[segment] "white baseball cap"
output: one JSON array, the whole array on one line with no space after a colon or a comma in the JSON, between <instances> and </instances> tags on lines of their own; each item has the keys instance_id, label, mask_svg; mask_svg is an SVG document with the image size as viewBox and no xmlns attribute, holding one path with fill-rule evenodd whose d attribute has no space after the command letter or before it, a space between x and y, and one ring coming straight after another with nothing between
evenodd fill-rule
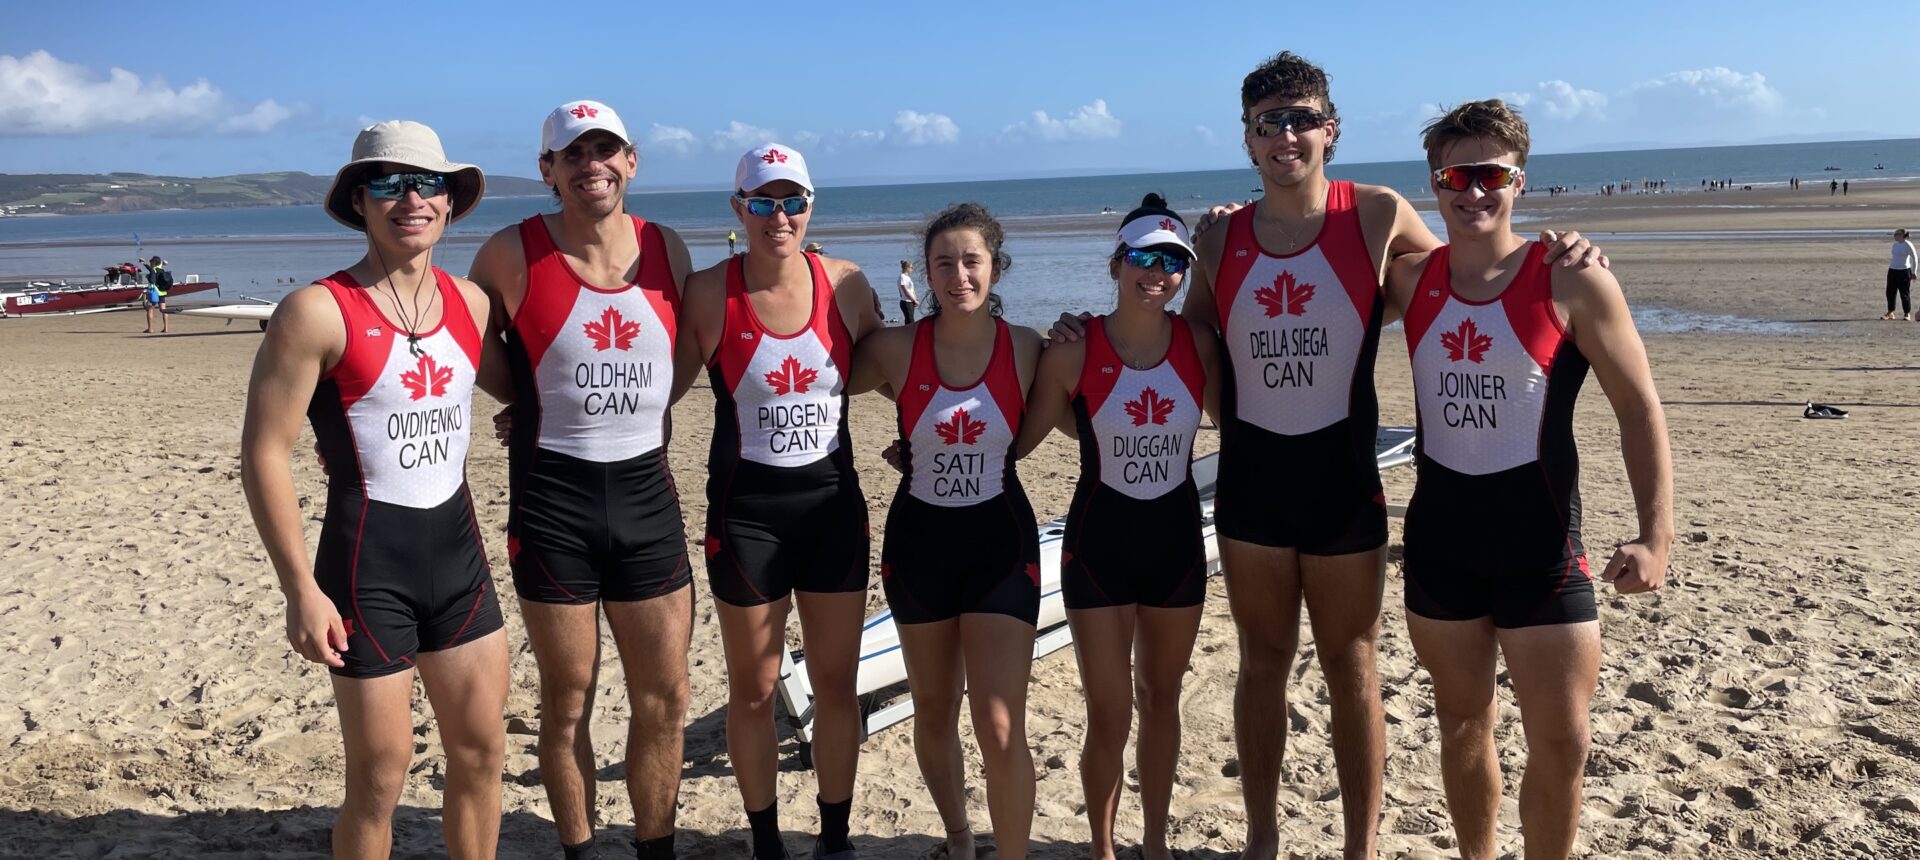
<instances>
[{"instance_id":1,"label":"white baseball cap","mask_svg":"<svg viewBox=\"0 0 1920 860\"><path fill-rule=\"evenodd\" d=\"M736 169L734 186L737 191L751 192L776 181L789 180L798 184L807 192L814 191L804 157L798 152L782 144L766 143L749 151L742 156Z\"/></svg>"},{"instance_id":2,"label":"white baseball cap","mask_svg":"<svg viewBox=\"0 0 1920 860\"><path fill-rule=\"evenodd\" d=\"M578 100L566 103L556 108L547 117L542 128L542 149L549 152L563 150L585 133L596 130L605 130L619 137L623 143L632 143L623 123L615 112L603 103L590 100Z\"/></svg>"},{"instance_id":3,"label":"white baseball cap","mask_svg":"<svg viewBox=\"0 0 1920 860\"><path fill-rule=\"evenodd\" d=\"M1166 245L1180 247L1191 258L1194 253L1188 229L1178 215L1146 209L1136 211L1135 216L1122 225L1117 235L1117 240L1128 248L1143 249Z\"/></svg>"}]
</instances>

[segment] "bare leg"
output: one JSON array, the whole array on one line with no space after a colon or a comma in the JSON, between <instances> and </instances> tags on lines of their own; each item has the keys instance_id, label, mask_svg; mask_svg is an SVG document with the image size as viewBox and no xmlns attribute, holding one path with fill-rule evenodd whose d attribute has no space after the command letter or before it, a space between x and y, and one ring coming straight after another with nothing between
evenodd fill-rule
<instances>
[{"instance_id":1,"label":"bare leg","mask_svg":"<svg viewBox=\"0 0 1920 860\"><path fill-rule=\"evenodd\" d=\"M1569 858L1578 830L1584 770L1590 746L1589 711L1602 652L1598 621L1571 624L1536 626L1498 631L1498 639L1513 679L1527 742L1527 761L1520 793L1520 809L1526 859Z\"/></svg>"},{"instance_id":2,"label":"bare leg","mask_svg":"<svg viewBox=\"0 0 1920 860\"><path fill-rule=\"evenodd\" d=\"M1166 842L1166 828L1172 786L1181 747L1181 690L1204 608L1198 605L1185 608L1139 607L1134 672L1140 716L1140 734L1137 758L1140 775L1144 825L1142 852L1144 860L1173 860Z\"/></svg>"},{"instance_id":3,"label":"bare leg","mask_svg":"<svg viewBox=\"0 0 1920 860\"><path fill-rule=\"evenodd\" d=\"M435 716L448 764L441 821L449 856L455 860L491 860L497 852L501 819L501 777L505 740L503 715L509 684L508 659L505 631L498 631L448 650L418 654L418 669Z\"/></svg>"},{"instance_id":4,"label":"bare leg","mask_svg":"<svg viewBox=\"0 0 1920 860\"><path fill-rule=\"evenodd\" d=\"M684 734L689 695L688 652L692 620L693 588L686 586L668 594L642 601L606 601L603 606L622 661L632 711L625 759L628 796L634 808L636 839L643 841L673 834L675 828L676 808L684 755Z\"/></svg>"},{"instance_id":5,"label":"bare leg","mask_svg":"<svg viewBox=\"0 0 1920 860\"><path fill-rule=\"evenodd\" d=\"M342 860L383 860L390 855L392 839L392 815L405 785L413 747L411 716L412 672L402 672L372 679L350 679L335 675L332 679L345 747L346 793L331 835L333 856Z\"/></svg>"},{"instance_id":6,"label":"bare leg","mask_svg":"<svg viewBox=\"0 0 1920 860\"><path fill-rule=\"evenodd\" d=\"M852 798L860 745L864 729L858 703L857 676L865 603L865 592L837 593L796 592L795 598L800 617L809 681L814 697L813 757L820 799L832 804Z\"/></svg>"},{"instance_id":7,"label":"bare leg","mask_svg":"<svg viewBox=\"0 0 1920 860\"><path fill-rule=\"evenodd\" d=\"M538 667L541 703L538 746L541 779L554 819L560 843L574 846L591 838L597 801L596 771L591 732L591 717L596 695L600 647L598 604L575 605L545 603L521 599L519 604Z\"/></svg>"},{"instance_id":8,"label":"bare leg","mask_svg":"<svg viewBox=\"0 0 1920 860\"><path fill-rule=\"evenodd\" d=\"M747 608L716 601L728 671L727 743L732 764L745 808L750 811L766 809L776 801L777 741L774 723L780 656L785 647L784 633L791 597Z\"/></svg>"},{"instance_id":9,"label":"bare leg","mask_svg":"<svg viewBox=\"0 0 1920 860\"><path fill-rule=\"evenodd\" d=\"M1087 718L1080 769L1091 839L1090 857L1094 860L1114 860L1114 824L1119 800L1126 747L1132 720L1132 652L1137 607L1130 605L1073 610L1067 613L1082 679Z\"/></svg>"},{"instance_id":10,"label":"bare leg","mask_svg":"<svg viewBox=\"0 0 1920 860\"><path fill-rule=\"evenodd\" d=\"M1223 538L1219 540L1229 595L1229 604L1238 634L1240 655L1234 702L1235 737L1248 825L1245 860L1272 860L1278 856L1277 792L1286 739L1287 685L1298 642L1298 624L1302 597L1298 554L1289 549L1273 548Z\"/></svg>"},{"instance_id":11,"label":"bare leg","mask_svg":"<svg viewBox=\"0 0 1920 860\"><path fill-rule=\"evenodd\" d=\"M1030 679L1035 628L1021 620L995 613L971 613L960 617L961 643L964 651L972 718L984 765L990 817L993 826L997 856L1003 860L1025 860L1035 808L1035 774L1025 724L1028 684Z\"/></svg>"},{"instance_id":12,"label":"bare leg","mask_svg":"<svg viewBox=\"0 0 1920 860\"><path fill-rule=\"evenodd\" d=\"M1384 581L1385 547L1365 552L1336 556L1300 555L1304 597L1317 653L1329 688L1331 732L1344 818L1344 856L1350 860L1373 857L1383 798L1385 732L1380 687L1376 671L1376 650Z\"/></svg>"},{"instance_id":13,"label":"bare leg","mask_svg":"<svg viewBox=\"0 0 1920 860\"><path fill-rule=\"evenodd\" d=\"M967 818L964 792L965 770L958 730L964 675L959 618L943 621L918 624L900 624L898 628L914 711L914 752L925 783L944 824L949 858L970 858L974 856L974 837Z\"/></svg>"},{"instance_id":14,"label":"bare leg","mask_svg":"<svg viewBox=\"0 0 1920 860\"><path fill-rule=\"evenodd\" d=\"M1435 710L1441 736L1442 774L1447 803L1463 860L1491 860L1495 855L1498 804L1502 793L1502 780L1492 738L1496 715L1496 637L1490 618L1448 622L1407 613L1411 641L1420 660L1434 681Z\"/></svg>"}]
</instances>

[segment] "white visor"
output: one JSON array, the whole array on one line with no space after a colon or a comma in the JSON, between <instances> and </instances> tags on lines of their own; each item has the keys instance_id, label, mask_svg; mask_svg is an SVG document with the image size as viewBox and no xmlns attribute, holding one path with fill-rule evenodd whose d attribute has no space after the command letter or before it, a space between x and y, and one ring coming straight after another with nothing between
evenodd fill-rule
<instances>
[{"instance_id":1,"label":"white visor","mask_svg":"<svg viewBox=\"0 0 1920 860\"><path fill-rule=\"evenodd\" d=\"M1191 258L1194 253L1188 229L1179 219L1165 215L1145 214L1126 223L1118 230L1117 241L1130 248L1141 249L1164 245L1172 245L1184 249Z\"/></svg>"}]
</instances>

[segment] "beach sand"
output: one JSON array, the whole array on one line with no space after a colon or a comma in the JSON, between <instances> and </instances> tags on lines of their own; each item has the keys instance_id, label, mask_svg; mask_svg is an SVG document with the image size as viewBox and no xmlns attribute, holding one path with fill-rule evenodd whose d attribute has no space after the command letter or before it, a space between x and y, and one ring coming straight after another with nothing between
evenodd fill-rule
<instances>
[{"instance_id":1,"label":"beach sand","mask_svg":"<svg viewBox=\"0 0 1920 860\"><path fill-rule=\"evenodd\" d=\"M1782 333L1678 332L1646 338L1671 426L1678 502L1670 587L1657 595L1600 597L1605 647L1578 855L1615 857L1902 857L1920 854L1920 701L1916 696L1913 509L1920 491L1918 323L1878 322L1887 241L1877 237L1779 242L1623 242L1607 248L1632 301L1701 314L1791 323ZM257 330L177 317L172 337L141 337L136 314L0 320L0 495L8 528L0 540L0 684L11 706L0 717L0 857L322 857L341 788L342 755L326 672L293 656L283 636L283 601L246 511L236 459L244 392ZM1214 579L1186 690L1184 751L1173 798L1171 842L1197 858L1234 857L1244 833L1230 717L1236 648L1222 581ZM1396 520L1379 650L1388 739L1382 857L1449 857L1453 841L1442 797L1430 685L1405 636ZM1886 227L1920 203L1912 187L1860 190L1845 202L1802 191L1810 210L1770 192L1550 201L1525 211L1603 237L1606 231ZM703 571L698 571L692 691L680 817L682 857L745 857L745 823L725 753L721 646ZM1073 657L1065 650L1035 664L1028 727L1037 775L1036 857L1086 856L1077 767L1084 706ZM1287 715L1292 731L1281 794L1285 847L1298 857L1338 856L1340 821L1325 689L1306 628ZM867 858L919 857L943 830L914 765L909 725L866 741L854 806L856 842ZM538 715L534 665L516 609L506 607L513 661L501 857L556 856L533 749ZM1614 425L1598 383L1589 382L1578 404L1587 540L1596 568L1635 525ZM442 759L423 696L416 705L416 763L396 823L396 857L437 856ZM606 647L595 727L603 839L632 836L620 765L627 711L619 662ZM895 478L877 454L893 435L891 404L865 396L853 406L854 436L878 546ZM683 401L672 455L692 536L704 523L704 458L712 396L702 387ZM505 563L506 471L501 449L478 443L468 470L499 587L512 594ZM1042 519L1066 511L1077 451L1057 436L1019 468ZM792 851L810 850L814 783L785 732L779 795ZM1503 689L1498 748L1508 780L1500 846L1517 852L1522 738L1510 691ZM1384 422L1413 419L1403 335L1386 332L1377 371ZM324 502L323 476L302 442L295 469L312 543ZM1119 819L1121 845L1131 845L1142 823L1131 763ZM977 752L970 743L972 822L988 830ZM1847 421L1802 420L1808 399L1853 410ZM1770 202L1762 211L1699 208L1705 198ZM1386 476L1390 499L1405 501L1414 475L1404 468Z\"/></svg>"}]
</instances>

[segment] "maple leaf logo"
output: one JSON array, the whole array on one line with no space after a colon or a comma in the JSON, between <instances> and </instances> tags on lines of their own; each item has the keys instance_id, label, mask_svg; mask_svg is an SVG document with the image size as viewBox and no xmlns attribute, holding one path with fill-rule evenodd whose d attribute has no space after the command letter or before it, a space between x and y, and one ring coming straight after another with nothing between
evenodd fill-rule
<instances>
[{"instance_id":1,"label":"maple leaf logo","mask_svg":"<svg viewBox=\"0 0 1920 860\"><path fill-rule=\"evenodd\" d=\"M421 355L415 370L401 372L400 381L408 390L413 400L420 400L428 396L438 397L445 395L447 386L452 380L453 374L452 368L438 366L429 355Z\"/></svg>"},{"instance_id":2,"label":"maple leaf logo","mask_svg":"<svg viewBox=\"0 0 1920 860\"><path fill-rule=\"evenodd\" d=\"M771 164L776 162L785 163L788 159L788 155L776 149L771 149L760 158L765 162Z\"/></svg>"},{"instance_id":3,"label":"maple leaf logo","mask_svg":"<svg viewBox=\"0 0 1920 860\"><path fill-rule=\"evenodd\" d=\"M1473 321L1469 318L1463 321L1456 331L1441 333L1441 345L1447 350L1448 358L1452 361L1459 361L1463 359L1476 363L1482 363L1484 354L1491 347L1491 336L1479 333Z\"/></svg>"},{"instance_id":4,"label":"maple leaf logo","mask_svg":"<svg viewBox=\"0 0 1920 860\"><path fill-rule=\"evenodd\" d=\"M817 371L803 367L791 354L782 363L778 368L765 374L765 379L776 395L784 395L790 393L807 393L809 387L817 378Z\"/></svg>"},{"instance_id":5,"label":"maple leaf logo","mask_svg":"<svg viewBox=\"0 0 1920 860\"><path fill-rule=\"evenodd\" d=\"M591 117L596 117L598 112L596 109L584 104L573 107L569 112L578 119L583 119Z\"/></svg>"},{"instance_id":6,"label":"maple leaf logo","mask_svg":"<svg viewBox=\"0 0 1920 860\"><path fill-rule=\"evenodd\" d=\"M1149 422L1159 425L1164 425L1175 408L1176 403L1173 399L1162 398L1154 388L1148 387L1143 390L1139 399L1125 403L1124 408L1135 426L1142 426Z\"/></svg>"},{"instance_id":7,"label":"maple leaf logo","mask_svg":"<svg viewBox=\"0 0 1920 860\"><path fill-rule=\"evenodd\" d=\"M596 351L605 351L609 349L628 350L640 329L639 323L625 320L613 307L607 307L598 321L590 320L583 325L585 333Z\"/></svg>"},{"instance_id":8,"label":"maple leaf logo","mask_svg":"<svg viewBox=\"0 0 1920 860\"><path fill-rule=\"evenodd\" d=\"M964 407L957 408L949 420L935 425L935 431L947 445L962 444L973 445L986 428L985 422L972 420Z\"/></svg>"},{"instance_id":9,"label":"maple leaf logo","mask_svg":"<svg viewBox=\"0 0 1920 860\"><path fill-rule=\"evenodd\" d=\"M1266 315L1271 319L1284 313L1297 316L1304 315L1307 303L1314 297L1316 289L1313 284L1298 283L1291 272L1282 272L1275 280L1273 286L1255 290L1255 299L1264 306Z\"/></svg>"},{"instance_id":10,"label":"maple leaf logo","mask_svg":"<svg viewBox=\"0 0 1920 860\"><path fill-rule=\"evenodd\" d=\"M1170 232L1175 232L1175 222L1169 218L1164 218L1158 223L1158 227L1162 230Z\"/></svg>"}]
</instances>

